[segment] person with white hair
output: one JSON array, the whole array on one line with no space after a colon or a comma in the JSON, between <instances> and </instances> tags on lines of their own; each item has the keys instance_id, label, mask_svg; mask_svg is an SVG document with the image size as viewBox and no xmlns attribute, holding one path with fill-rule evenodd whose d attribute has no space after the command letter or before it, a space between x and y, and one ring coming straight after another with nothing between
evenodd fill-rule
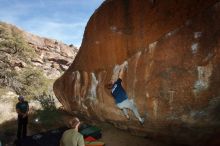
<instances>
[{"instance_id":1,"label":"person with white hair","mask_svg":"<svg viewBox=\"0 0 220 146\"><path fill-rule=\"evenodd\" d=\"M29 106L27 101L25 101L23 96L19 96L18 99L19 102L16 105L16 111L18 115L18 122L17 137L18 139L25 138L27 136L27 132L28 116Z\"/></svg>"},{"instance_id":2,"label":"person with white hair","mask_svg":"<svg viewBox=\"0 0 220 146\"><path fill-rule=\"evenodd\" d=\"M75 117L73 118L69 121L69 123L70 129L65 131L62 136L61 140L60 141L60 146L85 146L84 142L83 135L78 132L78 129L80 124L80 120L76 117Z\"/></svg>"}]
</instances>

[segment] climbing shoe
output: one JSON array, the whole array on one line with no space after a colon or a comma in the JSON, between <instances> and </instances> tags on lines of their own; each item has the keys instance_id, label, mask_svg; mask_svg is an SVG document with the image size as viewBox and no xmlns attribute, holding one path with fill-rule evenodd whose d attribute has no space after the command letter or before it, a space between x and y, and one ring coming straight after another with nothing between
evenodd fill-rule
<instances>
[{"instance_id":1,"label":"climbing shoe","mask_svg":"<svg viewBox=\"0 0 220 146\"><path fill-rule=\"evenodd\" d=\"M145 119L144 118L140 118L139 121L141 125L145 125L144 124Z\"/></svg>"}]
</instances>

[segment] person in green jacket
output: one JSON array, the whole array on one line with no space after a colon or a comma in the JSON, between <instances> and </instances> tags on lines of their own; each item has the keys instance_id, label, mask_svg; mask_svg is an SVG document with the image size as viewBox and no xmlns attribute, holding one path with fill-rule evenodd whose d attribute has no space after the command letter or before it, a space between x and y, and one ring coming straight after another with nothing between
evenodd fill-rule
<instances>
[{"instance_id":1,"label":"person in green jacket","mask_svg":"<svg viewBox=\"0 0 220 146\"><path fill-rule=\"evenodd\" d=\"M80 124L80 120L76 117L74 118L69 121L69 126L70 124L71 129L67 130L64 132L60 141L60 146L85 146L84 142L83 135L78 132L78 129Z\"/></svg>"}]
</instances>

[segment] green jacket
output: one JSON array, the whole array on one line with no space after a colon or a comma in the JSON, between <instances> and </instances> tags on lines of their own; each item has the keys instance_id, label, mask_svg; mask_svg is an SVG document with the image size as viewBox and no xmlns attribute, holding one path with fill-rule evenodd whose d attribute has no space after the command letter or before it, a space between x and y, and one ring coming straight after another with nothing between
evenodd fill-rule
<instances>
[{"instance_id":1,"label":"green jacket","mask_svg":"<svg viewBox=\"0 0 220 146\"><path fill-rule=\"evenodd\" d=\"M85 146L84 142L83 135L79 133L79 132L74 129L70 129L68 130L67 130L64 132L60 141L60 146Z\"/></svg>"}]
</instances>

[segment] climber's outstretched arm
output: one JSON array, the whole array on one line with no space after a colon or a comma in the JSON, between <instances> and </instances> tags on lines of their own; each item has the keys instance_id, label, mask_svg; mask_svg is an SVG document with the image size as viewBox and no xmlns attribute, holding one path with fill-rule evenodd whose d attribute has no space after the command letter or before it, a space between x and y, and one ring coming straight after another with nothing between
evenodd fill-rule
<instances>
[{"instance_id":1,"label":"climber's outstretched arm","mask_svg":"<svg viewBox=\"0 0 220 146\"><path fill-rule=\"evenodd\" d=\"M125 69L126 68L122 67L119 72L119 74L118 78L120 78L122 80L124 76Z\"/></svg>"},{"instance_id":2,"label":"climber's outstretched arm","mask_svg":"<svg viewBox=\"0 0 220 146\"><path fill-rule=\"evenodd\" d=\"M118 78L123 79L125 70L126 70L128 65L127 61L125 61L122 65L120 71L119 70L119 74Z\"/></svg>"}]
</instances>

